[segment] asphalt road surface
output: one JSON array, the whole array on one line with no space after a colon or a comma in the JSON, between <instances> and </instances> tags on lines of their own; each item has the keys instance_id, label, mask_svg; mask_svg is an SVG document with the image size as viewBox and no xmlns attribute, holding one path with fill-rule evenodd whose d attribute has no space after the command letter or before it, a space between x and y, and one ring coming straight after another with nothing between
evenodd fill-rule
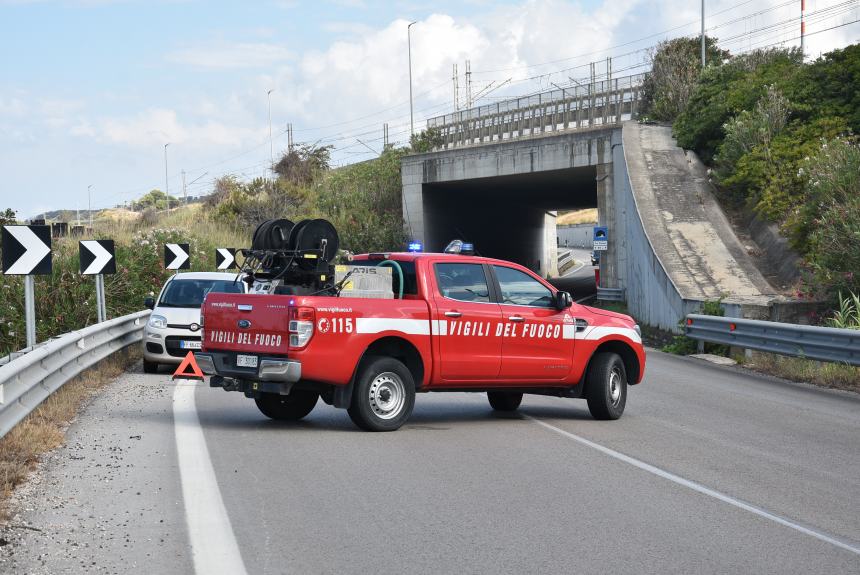
<instances>
[{"instance_id":1,"label":"asphalt road surface","mask_svg":"<svg viewBox=\"0 0 860 575\"><path fill-rule=\"evenodd\" d=\"M299 424L281 424L265 419L249 399L189 382L172 383L167 374L128 373L100 395L70 429L67 446L52 455L34 480L16 498L20 513L2 533L0 572L5 573L373 573L860 573L860 396L813 388L651 351L645 383L630 390L626 415L614 423L591 420L584 401L527 396L518 415L493 415L483 394L420 394L412 420L397 433L358 432L344 412L321 404Z\"/></svg>"},{"instance_id":2,"label":"asphalt road surface","mask_svg":"<svg viewBox=\"0 0 860 575\"><path fill-rule=\"evenodd\" d=\"M569 250L573 252L573 257L577 263L560 277L549 279L550 283L560 290L568 291L572 296L575 301L596 294L596 287L594 269L590 261L591 250L572 248L560 248L560 251Z\"/></svg>"}]
</instances>

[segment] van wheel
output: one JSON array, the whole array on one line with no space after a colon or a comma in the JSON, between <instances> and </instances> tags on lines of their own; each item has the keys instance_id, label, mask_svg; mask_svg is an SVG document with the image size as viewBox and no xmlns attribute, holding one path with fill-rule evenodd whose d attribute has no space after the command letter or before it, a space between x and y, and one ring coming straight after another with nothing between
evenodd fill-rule
<instances>
[{"instance_id":1,"label":"van wheel","mask_svg":"<svg viewBox=\"0 0 860 575\"><path fill-rule=\"evenodd\" d=\"M282 421L296 421L305 417L314 409L319 397L319 393L309 390L292 390L289 395L282 395L275 393L262 393L255 400L257 407L263 414L272 419Z\"/></svg>"},{"instance_id":2,"label":"van wheel","mask_svg":"<svg viewBox=\"0 0 860 575\"><path fill-rule=\"evenodd\" d=\"M520 406L524 393L491 391L486 393L487 394L491 407L497 411L509 412L514 411Z\"/></svg>"},{"instance_id":3,"label":"van wheel","mask_svg":"<svg viewBox=\"0 0 860 575\"><path fill-rule=\"evenodd\" d=\"M370 431L393 431L399 428L408 420L414 407L415 393L415 384L411 373L401 361L388 357L375 357L367 360L357 376L348 413L353 422L360 428Z\"/></svg>"},{"instance_id":4,"label":"van wheel","mask_svg":"<svg viewBox=\"0 0 860 575\"><path fill-rule=\"evenodd\" d=\"M151 374L158 373L159 363L143 360L143 369L144 373Z\"/></svg>"},{"instance_id":5,"label":"van wheel","mask_svg":"<svg viewBox=\"0 0 860 575\"><path fill-rule=\"evenodd\" d=\"M597 420L614 420L619 418L624 411L626 403L627 387L627 378L624 363L619 355L611 352L596 354L589 365L586 383L586 395L590 413Z\"/></svg>"}]
</instances>

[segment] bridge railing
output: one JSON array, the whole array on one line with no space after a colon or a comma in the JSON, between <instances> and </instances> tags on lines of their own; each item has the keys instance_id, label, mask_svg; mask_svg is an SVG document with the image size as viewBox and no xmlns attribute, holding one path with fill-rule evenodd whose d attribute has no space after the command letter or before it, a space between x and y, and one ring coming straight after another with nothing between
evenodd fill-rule
<instances>
[{"instance_id":1,"label":"bridge railing","mask_svg":"<svg viewBox=\"0 0 860 575\"><path fill-rule=\"evenodd\" d=\"M747 319L690 314L687 318L685 331L687 336L697 340L801 358L860 366L860 330L845 329L800 325Z\"/></svg>"},{"instance_id":2,"label":"bridge railing","mask_svg":"<svg viewBox=\"0 0 860 575\"><path fill-rule=\"evenodd\" d=\"M602 127L636 117L640 98L644 73L618 78L613 78L573 87L553 90L463 110L429 119L426 127L438 130L443 140L440 150L529 137L558 131Z\"/></svg>"},{"instance_id":3,"label":"bridge railing","mask_svg":"<svg viewBox=\"0 0 860 575\"><path fill-rule=\"evenodd\" d=\"M117 351L142 339L144 326L151 310L146 310L106 321L57 337L23 354L19 354L0 366L0 438L20 421L35 409L49 396L81 372Z\"/></svg>"}]
</instances>

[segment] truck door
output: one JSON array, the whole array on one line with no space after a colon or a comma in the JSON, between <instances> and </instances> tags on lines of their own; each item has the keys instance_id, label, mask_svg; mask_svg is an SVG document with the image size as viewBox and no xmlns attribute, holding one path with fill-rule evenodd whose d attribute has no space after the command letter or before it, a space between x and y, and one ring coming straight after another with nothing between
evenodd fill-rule
<instances>
[{"instance_id":1,"label":"truck door","mask_svg":"<svg viewBox=\"0 0 860 575\"><path fill-rule=\"evenodd\" d=\"M556 310L552 291L530 275L515 268L499 265L492 265L493 271L498 284L499 298L504 324L502 343L502 363L499 378L525 381L560 380L568 375L572 367L574 342L572 326L574 322L569 309Z\"/></svg>"},{"instance_id":2,"label":"truck door","mask_svg":"<svg viewBox=\"0 0 860 575\"><path fill-rule=\"evenodd\" d=\"M447 381L469 381L492 380L498 377L501 364L501 338L497 336L496 329L502 317L500 306L491 301L490 281L483 265L479 263L436 262L433 267L436 283L432 328L432 332L440 350L440 377Z\"/></svg>"}]
</instances>

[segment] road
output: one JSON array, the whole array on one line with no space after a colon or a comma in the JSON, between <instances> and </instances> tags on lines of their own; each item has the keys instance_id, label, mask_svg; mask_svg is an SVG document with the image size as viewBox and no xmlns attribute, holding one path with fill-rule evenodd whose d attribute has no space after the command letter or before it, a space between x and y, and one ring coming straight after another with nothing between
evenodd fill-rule
<instances>
[{"instance_id":1,"label":"road","mask_svg":"<svg viewBox=\"0 0 860 575\"><path fill-rule=\"evenodd\" d=\"M320 404L303 423L281 424L263 418L249 399L192 383L172 383L167 374L145 375L137 368L106 389L69 430L68 445L54 453L18 499L20 514L0 535L8 544L0 547L1 573L127 572L184 573L197 573L572 573L859 573L860 561L860 395L813 388L651 351L646 381L629 392L627 413L617 422L593 421L583 401L527 396L518 415L493 415L483 394L420 394L412 420L397 433L377 434L356 431L345 412Z\"/></svg>"},{"instance_id":2,"label":"road","mask_svg":"<svg viewBox=\"0 0 860 575\"><path fill-rule=\"evenodd\" d=\"M556 288L570 292L574 300L579 300L596 293L596 288L594 272L594 268L591 264L590 258L591 254L590 250L574 248L560 248L560 251L568 250L573 252L573 257L578 263L560 277L550 279L550 281Z\"/></svg>"}]
</instances>

